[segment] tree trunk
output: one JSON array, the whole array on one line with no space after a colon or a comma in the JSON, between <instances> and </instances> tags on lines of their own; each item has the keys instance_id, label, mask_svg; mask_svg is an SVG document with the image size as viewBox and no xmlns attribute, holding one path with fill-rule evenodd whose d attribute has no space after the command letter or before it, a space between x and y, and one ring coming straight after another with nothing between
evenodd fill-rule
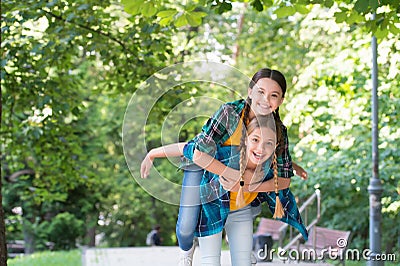
<instances>
[{"instance_id":1,"label":"tree trunk","mask_svg":"<svg viewBox=\"0 0 400 266\"><path fill-rule=\"evenodd\" d=\"M0 239L2 239L2 241L0 241L0 265L3 266L3 265L6 266L7 264L7 248L6 243L5 224L5 218L4 213L3 206L1 203L0 212ZM2 188L2 177L0 172L0 202L2 202L2 192L1 194Z\"/></svg>"},{"instance_id":2,"label":"tree trunk","mask_svg":"<svg viewBox=\"0 0 400 266\"><path fill-rule=\"evenodd\" d=\"M95 242L96 230L96 226L93 226L89 228L86 233L86 238L85 236L88 246L91 247L95 247L96 243Z\"/></svg>"},{"instance_id":3,"label":"tree trunk","mask_svg":"<svg viewBox=\"0 0 400 266\"><path fill-rule=\"evenodd\" d=\"M240 50L239 39L243 29L244 19L244 14L246 10L247 6L247 4L244 4L243 11L239 16L237 20L238 29L237 30L236 41L234 46L233 49L232 57L233 61L233 65L237 65L240 53Z\"/></svg>"},{"instance_id":4,"label":"tree trunk","mask_svg":"<svg viewBox=\"0 0 400 266\"><path fill-rule=\"evenodd\" d=\"M5 223L5 219L3 207L2 201L3 203L2 196L2 179L1 170L0 172L0 203L1 201L0 210L0 239L2 239L2 241L0 241L0 265L2 266L6 266L7 264L7 249L6 242ZM2 94L0 89L0 123L1 125L2 111Z\"/></svg>"}]
</instances>

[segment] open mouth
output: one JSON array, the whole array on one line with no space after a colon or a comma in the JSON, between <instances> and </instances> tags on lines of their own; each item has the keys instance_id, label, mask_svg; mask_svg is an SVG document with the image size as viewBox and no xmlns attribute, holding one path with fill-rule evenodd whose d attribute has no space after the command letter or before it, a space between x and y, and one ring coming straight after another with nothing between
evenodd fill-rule
<instances>
[{"instance_id":1,"label":"open mouth","mask_svg":"<svg viewBox=\"0 0 400 266\"><path fill-rule=\"evenodd\" d=\"M266 112L269 113L271 112L271 107L269 105L265 105L259 104L260 109L261 109Z\"/></svg>"},{"instance_id":2,"label":"open mouth","mask_svg":"<svg viewBox=\"0 0 400 266\"><path fill-rule=\"evenodd\" d=\"M263 154L261 153L257 153L253 152L253 157L257 160L261 160L263 158Z\"/></svg>"}]
</instances>

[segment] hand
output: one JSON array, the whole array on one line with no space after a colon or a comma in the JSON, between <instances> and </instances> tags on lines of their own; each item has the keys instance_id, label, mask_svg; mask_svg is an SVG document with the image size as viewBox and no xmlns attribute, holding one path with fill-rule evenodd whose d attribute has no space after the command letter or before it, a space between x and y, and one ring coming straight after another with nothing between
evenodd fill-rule
<instances>
[{"instance_id":1,"label":"hand","mask_svg":"<svg viewBox=\"0 0 400 266\"><path fill-rule=\"evenodd\" d=\"M150 170L153 165L153 160L148 153L142 162L141 165L140 174L141 172L141 178L147 178L150 172Z\"/></svg>"},{"instance_id":2,"label":"hand","mask_svg":"<svg viewBox=\"0 0 400 266\"><path fill-rule=\"evenodd\" d=\"M236 192L239 190L240 184L240 172L236 169L232 176L220 176L220 180L219 178L221 184L225 190L230 191ZM248 186L254 175L254 171L252 170L246 169L244 173L243 177L245 184L244 191L248 191Z\"/></svg>"},{"instance_id":3,"label":"hand","mask_svg":"<svg viewBox=\"0 0 400 266\"><path fill-rule=\"evenodd\" d=\"M222 185L225 190L230 191L238 191L239 187L239 178L231 178L227 176L220 176L219 181L221 185Z\"/></svg>"},{"instance_id":4,"label":"hand","mask_svg":"<svg viewBox=\"0 0 400 266\"><path fill-rule=\"evenodd\" d=\"M293 164L294 173L302 179L305 180L307 180L308 176L308 173L300 166L296 164Z\"/></svg>"}]
</instances>

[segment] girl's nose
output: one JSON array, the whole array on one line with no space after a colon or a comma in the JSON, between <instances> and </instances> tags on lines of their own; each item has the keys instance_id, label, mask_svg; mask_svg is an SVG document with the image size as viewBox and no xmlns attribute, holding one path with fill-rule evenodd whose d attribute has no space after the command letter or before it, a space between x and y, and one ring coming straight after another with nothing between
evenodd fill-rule
<instances>
[{"instance_id":1,"label":"girl's nose","mask_svg":"<svg viewBox=\"0 0 400 266\"><path fill-rule=\"evenodd\" d=\"M264 98L267 103L271 102L270 101L270 95L266 94Z\"/></svg>"}]
</instances>

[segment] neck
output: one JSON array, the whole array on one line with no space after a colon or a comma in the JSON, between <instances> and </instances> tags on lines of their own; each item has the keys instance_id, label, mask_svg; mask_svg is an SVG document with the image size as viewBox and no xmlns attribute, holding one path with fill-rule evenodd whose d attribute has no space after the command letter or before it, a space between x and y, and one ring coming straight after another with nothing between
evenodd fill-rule
<instances>
[{"instance_id":1,"label":"neck","mask_svg":"<svg viewBox=\"0 0 400 266\"><path fill-rule=\"evenodd\" d=\"M253 162L247 161L246 169L254 171L256 169L257 165L252 163Z\"/></svg>"}]
</instances>

